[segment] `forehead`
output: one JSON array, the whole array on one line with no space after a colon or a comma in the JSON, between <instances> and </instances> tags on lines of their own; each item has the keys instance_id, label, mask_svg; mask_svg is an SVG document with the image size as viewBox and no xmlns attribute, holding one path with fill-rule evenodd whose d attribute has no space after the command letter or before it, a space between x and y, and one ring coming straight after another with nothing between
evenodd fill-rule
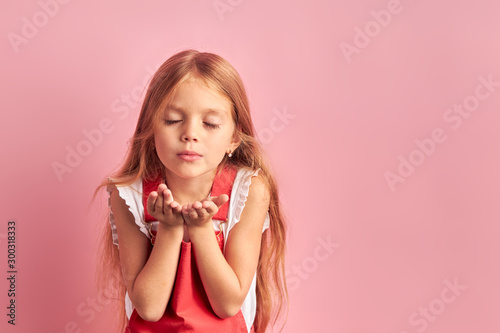
<instances>
[{"instance_id":1,"label":"forehead","mask_svg":"<svg viewBox=\"0 0 500 333\"><path fill-rule=\"evenodd\" d=\"M226 95L215 89L200 79L189 79L178 85L166 103L165 111L173 111L186 113L189 112L201 112L210 114L231 116L232 102Z\"/></svg>"}]
</instances>

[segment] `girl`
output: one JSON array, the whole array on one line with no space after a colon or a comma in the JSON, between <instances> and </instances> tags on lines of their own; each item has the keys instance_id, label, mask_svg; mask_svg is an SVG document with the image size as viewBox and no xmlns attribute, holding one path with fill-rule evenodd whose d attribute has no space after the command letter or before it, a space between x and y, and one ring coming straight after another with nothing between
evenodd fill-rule
<instances>
[{"instance_id":1,"label":"girl","mask_svg":"<svg viewBox=\"0 0 500 333\"><path fill-rule=\"evenodd\" d=\"M122 325L119 332L265 332L270 323L275 324L287 299L284 271L285 223L280 209L277 186L254 135L247 97L239 75L229 63L217 55L189 50L173 55L158 70L152 79L144 100L125 163L117 173L103 181L96 190L106 187L109 194L109 224L103 234L102 260L98 278L98 285L111 284L119 288L119 297L122 301Z\"/></svg>"}]
</instances>

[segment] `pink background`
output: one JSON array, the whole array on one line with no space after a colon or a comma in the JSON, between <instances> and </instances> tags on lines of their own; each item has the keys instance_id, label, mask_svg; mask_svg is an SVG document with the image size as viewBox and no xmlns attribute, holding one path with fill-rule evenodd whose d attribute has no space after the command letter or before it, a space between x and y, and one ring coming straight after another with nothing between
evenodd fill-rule
<instances>
[{"instance_id":1,"label":"pink background","mask_svg":"<svg viewBox=\"0 0 500 333\"><path fill-rule=\"evenodd\" d=\"M91 194L101 179L121 162L136 122L144 83L165 59L186 47L215 52L228 59L240 73L248 89L255 125L276 172L290 225L289 252L287 267L290 291L290 314L284 332L399 333L475 332L496 333L500 331L499 209L500 187L499 165L500 85L485 87L479 77L500 83L499 6L496 1L283 1L202 0L194 1L68 1L55 7L55 0L3 1L1 16L1 127L2 185L0 214L1 332L110 332L111 306L88 306L96 296L93 286L95 239L100 223L95 206L87 210ZM7 220L17 221L17 326L7 325ZM52 166L54 162L64 164L69 149L90 148L75 167L58 178ZM84 133L95 130L103 120L112 126L91 146ZM470 112L455 113L453 106L465 103ZM213 3L225 4L227 11L219 15ZM392 185L385 179L388 172L398 177ZM99 201L107 205L104 194Z\"/></svg>"}]
</instances>

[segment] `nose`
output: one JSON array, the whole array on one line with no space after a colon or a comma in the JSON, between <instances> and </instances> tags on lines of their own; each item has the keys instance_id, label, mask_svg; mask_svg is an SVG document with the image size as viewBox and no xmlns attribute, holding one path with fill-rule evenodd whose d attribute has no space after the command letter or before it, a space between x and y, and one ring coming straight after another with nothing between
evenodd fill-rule
<instances>
[{"instance_id":1,"label":"nose","mask_svg":"<svg viewBox=\"0 0 500 333\"><path fill-rule=\"evenodd\" d=\"M186 122L186 124L183 133L182 131L181 140L184 142L194 141L196 142L198 141L198 137L196 129L196 125L192 122Z\"/></svg>"}]
</instances>

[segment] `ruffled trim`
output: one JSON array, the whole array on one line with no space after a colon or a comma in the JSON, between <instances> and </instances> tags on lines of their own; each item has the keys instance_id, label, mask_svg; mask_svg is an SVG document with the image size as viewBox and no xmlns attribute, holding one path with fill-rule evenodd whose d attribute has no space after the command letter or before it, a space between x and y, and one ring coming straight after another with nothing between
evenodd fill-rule
<instances>
[{"instance_id":1,"label":"ruffled trim","mask_svg":"<svg viewBox=\"0 0 500 333\"><path fill-rule=\"evenodd\" d=\"M253 177L257 176L260 170L260 168L256 170L257 171L240 169L235 179L231 196L230 205L231 203L230 215L228 219L229 220L229 224L224 231L225 242L227 242L227 238L231 229L240 221L241 215L245 206L247 199L251 182ZM269 212L267 212L264 223L262 233L270 226L270 221Z\"/></svg>"},{"instance_id":2,"label":"ruffled trim","mask_svg":"<svg viewBox=\"0 0 500 333\"><path fill-rule=\"evenodd\" d=\"M251 182L253 177L258 175L260 168L255 171L251 170L240 169L236 175L231 196L228 220L228 224L223 224L224 240L226 244L231 229L239 222L247 199ZM255 319L256 309L256 274L255 272L251 286L243 303L241 309L249 332ZM269 228L270 222L269 212L267 212L264 223L262 232Z\"/></svg>"},{"instance_id":3,"label":"ruffled trim","mask_svg":"<svg viewBox=\"0 0 500 333\"><path fill-rule=\"evenodd\" d=\"M111 225L113 243L119 248L118 241L118 236L114 216L111 207L111 193L113 188L117 188L119 192L120 197L125 200L129 210L133 215L135 223L140 229L140 231L150 238L147 228L140 213L141 211L139 205L142 205L142 202L136 202L137 194L133 193L134 192L142 193L142 182L139 178L139 180L133 184L127 186L119 185L108 185L107 190L109 195L108 202L110 227ZM113 181L112 177L107 179Z\"/></svg>"}]
</instances>

